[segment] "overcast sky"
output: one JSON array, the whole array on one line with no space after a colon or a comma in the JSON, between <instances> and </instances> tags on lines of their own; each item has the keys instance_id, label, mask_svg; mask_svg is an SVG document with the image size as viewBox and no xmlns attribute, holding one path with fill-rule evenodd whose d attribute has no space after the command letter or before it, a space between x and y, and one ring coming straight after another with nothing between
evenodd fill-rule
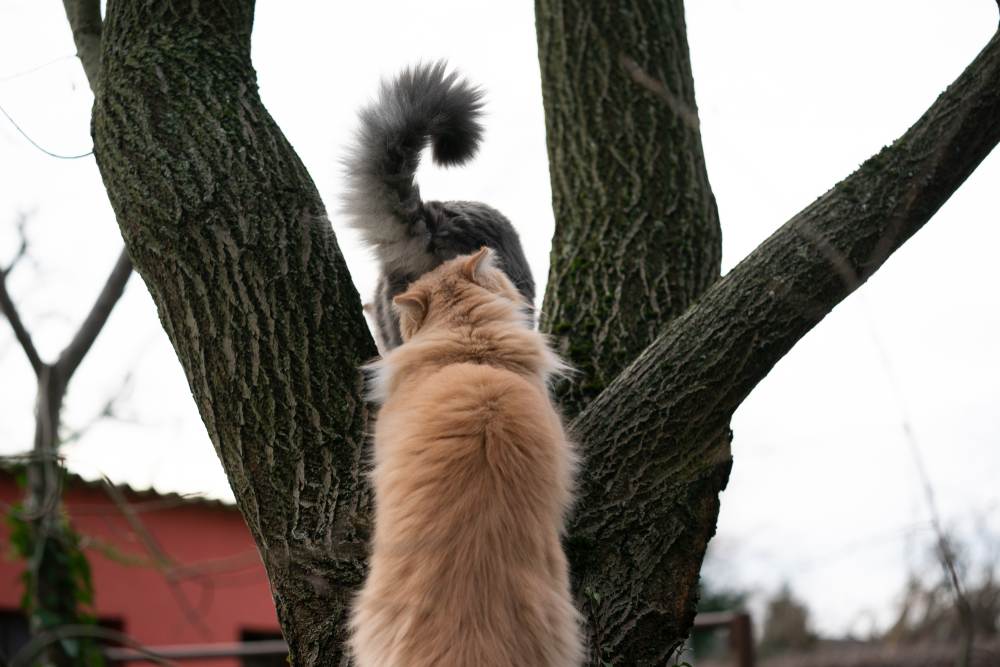
<instances>
[{"instance_id":1,"label":"overcast sky","mask_svg":"<svg viewBox=\"0 0 1000 667\"><path fill-rule=\"evenodd\" d=\"M995 268L1000 235L1000 155L991 155L938 215L866 284L801 341L740 408L733 423L735 464L708 562L713 581L752 589L760 597L786 582L809 603L819 630L864 632L885 620L910 567L926 567L928 509L902 422L909 419L946 524L964 535L1000 534L1000 409L1000 306ZM906 129L979 51L997 26L996 5L988 0L846 0L839 2L716 0L688 3L689 34L708 170L719 204L724 234L724 270L728 270L772 231ZM459 170L422 169L419 177L424 198L482 199L507 214L520 231L537 280L545 281L552 224L532 3L470 1L330 3L260 1L257 11L253 53L263 99L307 165L332 213L342 184L337 161L355 124L355 110L372 96L379 79L413 62L444 57L488 91L487 141L475 162ZM142 280L135 278L70 388L65 412L67 430L83 427L128 380L117 406L118 419L97 422L65 450L71 470L143 487L232 497ZM51 360L72 336L110 270L122 244L94 159L60 160L42 154L0 117L0 265L16 250L15 217L30 211L30 258L9 278L9 288L44 358ZM0 0L0 103L29 136L49 151L71 156L89 151L90 91L77 61L60 2ZM34 379L7 325L0 322L0 455L30 447ZM376 274L371 260L334 214L333 223L361 294L370 295Z\"/></svg>"}]
</instances>

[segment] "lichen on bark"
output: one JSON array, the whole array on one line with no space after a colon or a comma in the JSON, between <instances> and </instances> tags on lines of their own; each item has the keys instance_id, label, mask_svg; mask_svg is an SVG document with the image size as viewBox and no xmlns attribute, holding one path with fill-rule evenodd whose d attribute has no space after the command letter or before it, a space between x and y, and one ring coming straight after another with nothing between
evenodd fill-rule
<instances>
[{"instance_id":1,"label":"lichen on bark","mask_svg":"<svg viewBox=\"0 0 1000 667\"><path fill-rule=\"evenodd\" d=\"M680 1L589 3L578 0L538 0L538 29L557 226L544 323L560 341L584 380L559 392L586 458L567 542L580 601L587 614L592 659L619 664L662 664L687 633L694 612L696 576L718 513L718 495L731 469L729 419L736 407L784 353L926 221L1000 139L1000 44L997 37L911 132L782 228L722 281L718 278L719 230L701 150ZM103 37L102 78L94 109L95 152L128 249L152 296L268 570L282 626L296 665L346 664L344 618L351 594L364 575L372 498L363 473L364 432L369 415L360 393L358 365L375 354L358 299L314 185L258 98L250 54L252 0L134 2L110 0Z\"/></svg>"},{"instance_id":2,"label":"lichen on bark","mask_svg":"<svg viewBox=\"0 0 1000 667\"><path fill-rule=\"evenodd\" d=\"M153 297L159 316L185 371L193 396L267 567L284 633L298 664L336 664L343 654L343 621L352 591L362 578L370 518L370 496L362 466L367 409L362 398L358 366L376 354L357 295L315 187L302 164L259 99L249 52L254 3L242 0L138 2L110 0L103 35L103 74L94 109L95 154L131 257Z\"/></svg>"},{"instance_id":3,"label":"lichen on bark","mask_svg":"<svg viewBox=\"0 0 1000 667\"><path fill-rule=\"evenodd\" d=\"M721 235L715 200L709 183L701 143L682 1L678 0L596 3L585 0L537 0L536 17L553 200L556 223L548 285L542 309L542 327L550 333L578 374L556 388L564 413L574 417L653 340L664 324L684 311L720 275Z\"/></svg>"}]
</instances>

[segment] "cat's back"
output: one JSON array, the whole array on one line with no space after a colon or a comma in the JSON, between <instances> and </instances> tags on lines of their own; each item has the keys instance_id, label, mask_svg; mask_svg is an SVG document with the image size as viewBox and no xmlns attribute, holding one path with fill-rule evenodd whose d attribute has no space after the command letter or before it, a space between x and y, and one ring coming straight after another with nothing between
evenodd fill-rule
<instances>
[{"instance_id":1,"label":"cat's back","mask_svg":"<svg viewBox=\"0 0 1000 667\"><path fill-rule=\"evenodd\" d=\"M573 452L565 437L559 417L544 387L509 370L482 364L458 363L446 366L409 387L384 405L376 427L376 492L390 504L398 498L410 517L426 509L426 518L437 526L458 528L464 523L436 514L438 508L451 506L456 512L488 510L498 516L518 515L522 519L537 519L559 527L571 493ZM414 505L426 496L428 507Z\"/></svg>"},{"instance_id":2,"label":"cat's back","mask_svg":"<svg viewBox=\"0 0 1000 667\"><path fill-rule=\"evenodd\" d=\"M565 559L558 538L571 492L573 454L544 386L508 370L480 364L460 363L444 367L385 403L375 431L376 463L373 478L377 497L376 532L370 577L360 600L357 626L407 628L391 637L394 653L407 665L516 665L560 666L578 664L577 616L570 597Z\"/></svg>"}]
</instances>

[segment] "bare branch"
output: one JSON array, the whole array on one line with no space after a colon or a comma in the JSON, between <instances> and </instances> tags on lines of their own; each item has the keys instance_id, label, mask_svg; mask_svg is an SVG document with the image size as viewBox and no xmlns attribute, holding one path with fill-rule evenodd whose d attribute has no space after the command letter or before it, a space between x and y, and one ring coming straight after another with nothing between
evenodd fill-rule
<instances>
[{"instance_id":1,"label":"bare branch","mask_svg":"<svg viewBox=\"0 0 1000 667\"><path fill-rule=\"evenodd\" d=\"M650 655L664 637L683 637L694 611L693 591L700 563L691 559L713 533L718 510L717 492L725 485L731 463L729 421L736 408L798 340L859 285L928 220L1000 141L1000 32L908 132L779 229L665 330L572 424L589 462L568 544L579 583L602 596L591 623L605 623L600 631L611 655Z\"/></svg>"},{"instance_id":2,"label":"bare branch","mask_svg":"<svg viewBox=\"0 0 1000 667\"><path fill-rule=\"evenodd\" d=\"M633 365L644 366L652 356L663 355L661 368L675 368L694 354L694 349L664 348L666 342L693 335L703 341L697 348L724 351L710 356L714 366L727 366L741 372L737 386L729 391L720 407L731 413L790 347L838 303L871 276L897 248L920 229L1000 141L1000 33L996 34L965 72L903 137L867 161L859 170L793 218L706 293L703 299L667 330ZM730 343L716 347L706 334L716 333L724 326ZM732 378L711 383L720 391L733 384ZM608 389L603 399L616 394Z\"/></svg>"},{"instance_id":3,"label":"bare branch","mask_svg":"<svg viewBox=\"0 0 1000 667\"><path fill-rule=\"evenodd\" d=\"M60 355L56 365L62 375L64 382L68 382L105 324L111 312L121 296L132 272L132 264L127 252L123 249L114 267L90 312L72 340Z\"/></svg>"},{"instance_id":4,"label":"bare branch","mask_svg":"<svg viewBox=\"0 0 1000 667\"><path fill-rule=\"evenodd\" d=\"M11 263L0 271L0 312L6 317L12 328L16 339L21 346L37 377L42 373L43 363L29 333L25 327L15 306L7 290L6 283L7 276L17 263L25 254L27 246L26 241L22 233L22 239L19 249Z\"/></svg>"},{"instance_id":5,"label":"bare branch","mask_svg":"<svg viewBox=\"0 0 1000 667\"><path fill-rule=\"evenodd\" d=\"M931 525L936 537L938 554L946 579L950 584L955 603L962 639L956 661L957 667L969 667L972 656L976 629L973 610L966 592L966 588L961 577L951 542L943 527L933 485L922 455L922 449L898 378L893 365L889 351L878 334L873 322L870 322L872 339L880 357L899 406L902 433L908 444L912 459L922 485Z\"/></svg>"},{"instance_id":6,"label":"bare branch","mask_svg":"<svg viewBox=\"0 0 1000 667\"><path fill-rule=\"evenodd\" d=\"M102 21L99 0L64 0L64 6L69 24L72 30L77 52L92 91L96 91L100 70Z\"/></svg>"},{"instance_id":7,"label":"bare branch","mask_svg":"<svg viewBox=\"0 0 1000 667\"><path fill-rule=\"evenodd\" d=\"M27 256L28 241L27 240L26 227L28 218L28 214L22 212L18 216L16 224L20 241L18 248L14 255L5 267L0 268L0 277L5 277L12 272L19 262Z\"/></svg>"},{"instance_id":8,"label":"bare branch","mask_svg":"<svg viewBox=\"0 0 1000 667\"><path fill-rule=\"evenodd\" d=\"M175 562L164 550L133 509L122 491L105 476L103 479L105 490L129 525L135 535L139 538L158 569L163 572L165 580L181 610L190 624L206 636L210 634L203 619L187 598L177 580L177 566Z\"/></svg>"}]
</instances>

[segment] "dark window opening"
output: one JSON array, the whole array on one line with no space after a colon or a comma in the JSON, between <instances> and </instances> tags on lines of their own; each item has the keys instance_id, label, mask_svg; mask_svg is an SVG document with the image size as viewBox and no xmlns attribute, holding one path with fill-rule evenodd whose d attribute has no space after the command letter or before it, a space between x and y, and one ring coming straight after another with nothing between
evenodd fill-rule
<instances>
[{"instance_id":1,"label":"dark window opening","mask_svg":"<svg viewBox=\"0 0 1000 667\"><path fill-rule=\"evenodd\" d=\"M241 660L241 667L288 667L287 651L274 651L269 648L266 654L243 656ZM283 642L283 636L279 631L269 630L243 630L240 635L241 641L245 643L278 642Z\"/></svg>"},{"instance_id":2,"label":"dark window opening","mask_svg":"<svg viewBox=\"0 0 1000 667\"><path fill-rule=\"evenodd\" d=\"M20 611L0 610L0 664L8 664L13 657L28 641L30 637L27 618Z\"/></svg>"},{"instance_id":3,"label":"dark window opening","mask_svg":"<svg viewBox=\"0 0 1000 667\"><path fill-rule=\"evenodd\" d=\"M20 610L0 609L0 665L6 665L27 644L30 639L29 623L27 617ZM100 627L119 632L124 632L124 622L119 618L99 618L96 624ZM101 644L116 646L120 643L110 640L101 640Z\"/></svg>"}]
</instances>

